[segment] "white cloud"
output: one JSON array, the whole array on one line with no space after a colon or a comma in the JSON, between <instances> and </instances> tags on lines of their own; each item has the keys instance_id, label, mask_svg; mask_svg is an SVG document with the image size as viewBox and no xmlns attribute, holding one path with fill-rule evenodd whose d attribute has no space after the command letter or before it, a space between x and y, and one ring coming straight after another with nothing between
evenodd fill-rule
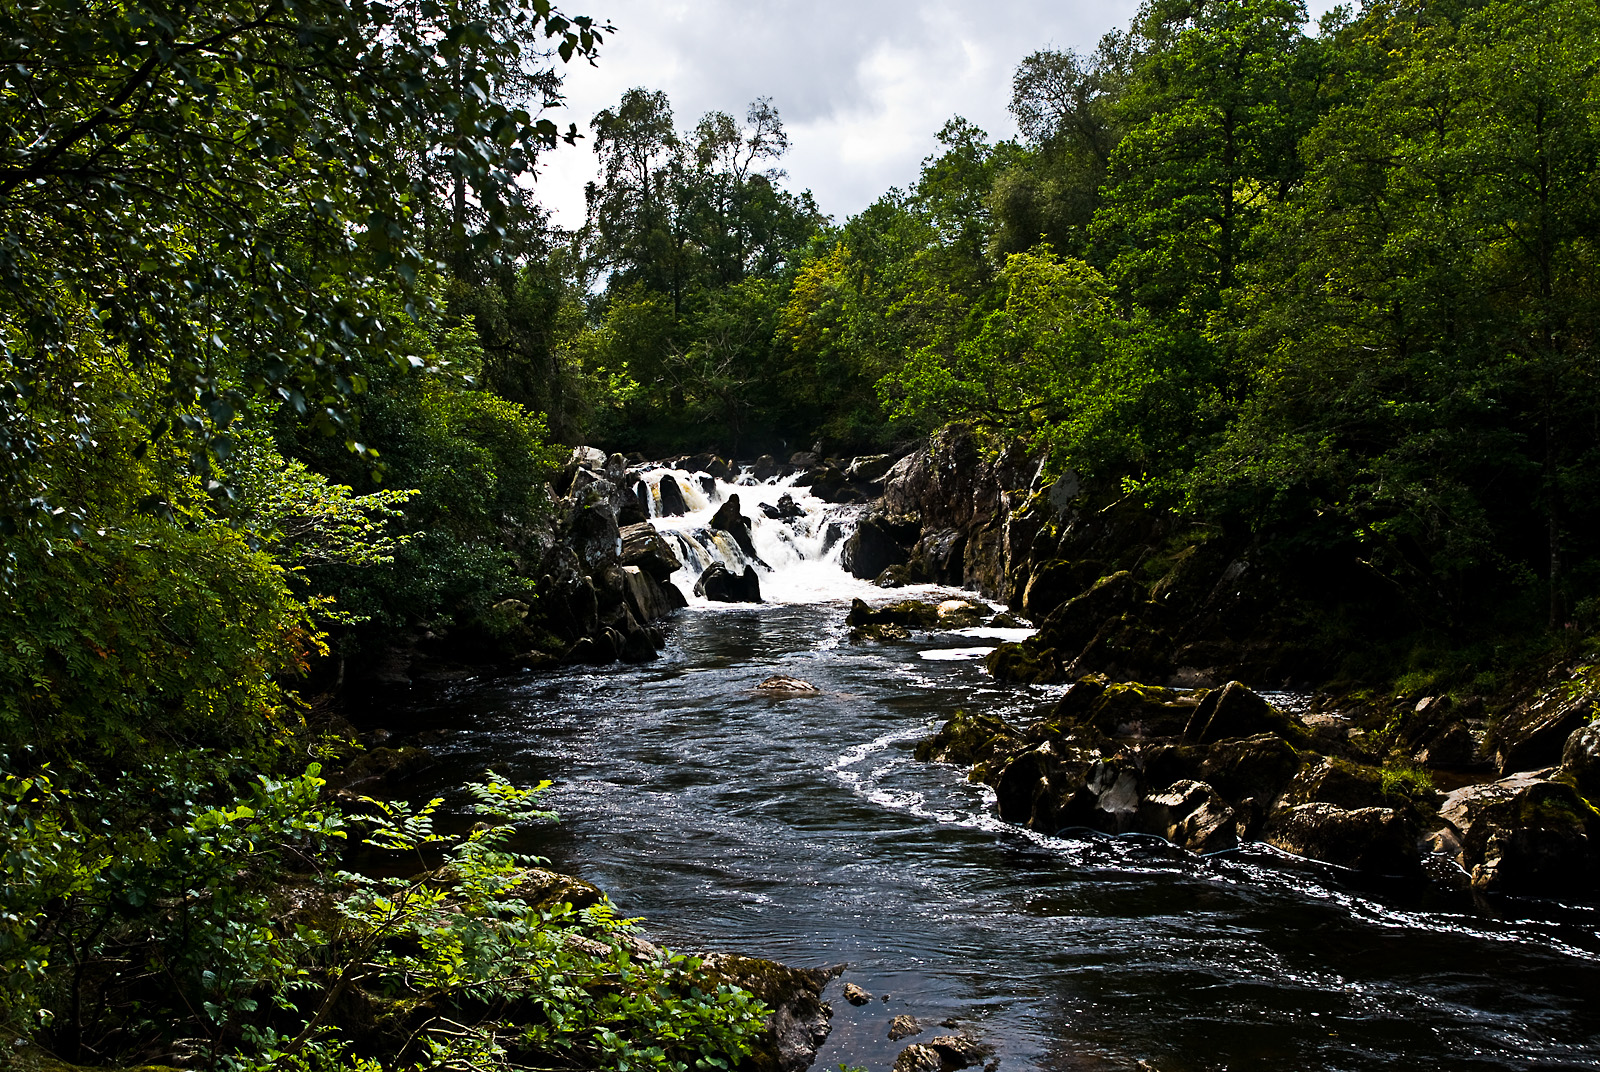
<instances>
[{"instance_id":1,"label":"white cloud","mask_svg":"<svg viewBox=\"0 0 1600 1072\"><path fill-rule=\"evenodd\" d=\"M1080 0L1074 4L1041 0L994 0L983 4L955 0L817 0L804 4L775 0L569 0L567 7L613 21L619 32L606 41L597 67L572 67L566 85L568 107L554 119L587 132L589 119L635 85L666 91L681 129L689 128L705 111L722 110L740 118L751 100L768 95L780 111L792 143L784 162L793 189L811 188L822 210L841 220L862 209L889 187L912 182L922 159L936 148L935 134L948 118L960 114L998 138L1016 133L1007 109L1012 71L1025 55L1042 47L1090 51L1104 32L1125 26L1137 10L1138 0ZM541 198L567 227L582 223L584 184L596 176L588 141L548 155L539 184ZM1311 4L1315 13L1332 5L1324 1Z\"/></svg>"}]
</instances>

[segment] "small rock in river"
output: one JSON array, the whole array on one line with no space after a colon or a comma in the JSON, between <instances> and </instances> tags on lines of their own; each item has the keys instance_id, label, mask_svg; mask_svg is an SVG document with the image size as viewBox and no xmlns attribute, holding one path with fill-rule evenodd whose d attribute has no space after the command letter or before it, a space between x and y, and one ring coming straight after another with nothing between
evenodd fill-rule
<instances>
[{"instance_id":1,"label":"small rock in river","mask_svg":"<svg viewBox=\"0 0 1600 1072\"><path fill-rule=\"evenodd\" d=\"M820 689L808 682L786 675L779 674L769 677L756 686L757 690L766 692L779 693L806 693L811 694L820 693Z\"/></svg>"},{"instance_id":2,"label":"small rock in river","mask_svg":"<svg viewBox=\"0 0 1600 1072\"><path fill-rule=\"evenodd\" d=\"M942 1065L940 1054L929 1046L918 1044L912 1044L904 1049L895 1060L892 1072L940 1072Z\"/></svg>"},{"instance_id":3,"label":"small rock in river","mask_svg":"<svg viewBox=\"0 0 1600 1072\"><path fill-rule=\"evenodd\" d=\"M889 1025L888 1036L891 1041L895 1041L918 1034L923 1030L916 1018L907 1014L902 1014L894 1017Z\"/></svg>"},{"instance_id":4,"label":"small rock in river","mask_svg":"<svg viewBox=\"0 0 1600 1072\"><path fill-rule=\"evenodd\" d=\"M852 1006L862 1006L871 1002L873 996L856 984L846 982L843 988L844 997Z\"/></svg>"}]
</instances>

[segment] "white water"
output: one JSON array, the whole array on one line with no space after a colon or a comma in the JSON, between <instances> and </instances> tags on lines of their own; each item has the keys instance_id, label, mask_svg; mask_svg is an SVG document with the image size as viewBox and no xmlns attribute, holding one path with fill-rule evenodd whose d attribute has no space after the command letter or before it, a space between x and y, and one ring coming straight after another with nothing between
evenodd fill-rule
<instances>
[{"instance_id":1,"label":"white water","mask_svg":"<svg viewBox=\"0 0 1600 1072\"><path fill-rule=\"evenodd\" d=\"M713 604L692 593L703 570L718 562L737 575L753 564L758 575L764 602L796 604L883 598L887 593L870 581L852 577L841 565L841 555L864 507L826 503L795 483L796 475L758 483L746 470L732 483L678 469L654 468L631 473L645 483L651 522L672 544L684 566L670 578L688 598L691 608L726 607L730 604ZM728 534L710 527L711 516L735 493L739 496L741 514L752 522L752 542L760 561L752 563ZM676 483L690 512L682 516L661 516L661 482L668 480ZM792 519L770 519L760 507L765 503L775 507L786 493L803 513ZM894 590L895 599L917 598L950 591L935 585L916 585Z\"/></svg>"}]
</instances>

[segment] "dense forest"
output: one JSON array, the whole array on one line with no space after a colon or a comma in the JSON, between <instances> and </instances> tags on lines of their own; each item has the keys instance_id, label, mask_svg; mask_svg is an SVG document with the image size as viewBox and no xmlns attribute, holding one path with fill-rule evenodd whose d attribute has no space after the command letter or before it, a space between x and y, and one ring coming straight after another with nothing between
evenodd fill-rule
<instances>
[{"instance_id":1,"label":"dense forest","mask_svg":"<svg viewBox=\"0 0 1600 1072\"><path fill-rule=\"evenodd\" d=\"M548 480L580 443L626 454L873 454L963 421L997 448L1020 441L1107 504L1133 504L1185 526L1241 535L1286 576L1352 562L1336 589L1295 589L1329 613L1329 643L1363 645L1366 685L1383 686L1427 663L1487 692L1529 664L1577 655L1600 628L1600 181L1600 5L1591 0L1381 0L1310 23L1294 0L1154 0L1092 52L1036 51L1016 69L1010 103L1021 137L998 142L957 116L914 181L841 223L786 181L784 123L771 99L686 124L662 92L635 88L581 131L552 123L567 65L598 59L611 26L534 0L212 0L19 0L0 9L0 818L8 877L0 897L0 1025L66 1062L221 1067L728 1067L747 1052L761 1004L689 960L628 959L628 927L602 900L581 911L515 894L530 865L510 848L513 825L552 818L531 791L487 775L470 798L490 822L435 831L432 806L331 803L324 768L351 760L336 708L339 685L395 631L422 631L469 650L527 626L512 611L541 604ZM596 155L583 229L554 228L531 177L545 152ZM376 858L418 860L422 877L373 877L343 868L358 842Z\"/></svg>"}]
</instances>

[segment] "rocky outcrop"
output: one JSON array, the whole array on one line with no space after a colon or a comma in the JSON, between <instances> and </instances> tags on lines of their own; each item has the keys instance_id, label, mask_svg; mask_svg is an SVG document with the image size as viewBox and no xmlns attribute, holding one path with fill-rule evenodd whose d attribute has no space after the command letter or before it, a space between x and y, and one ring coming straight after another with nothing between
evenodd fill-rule
<instances>
[{"instance_id":1,"label":"rocky outcrop","mask_svg":"<svg viewBox=\"0 0 1600 1072\"><path fill-rule=\"evenodd\" d=\"M682 568L682 563L670 545L649 522L644 522L621 528L619 534L621 541L620 561L626 567L637 567L661 583L667 582L673 573Z\"/></svg>"},{"instance_id":2,"label":"rocky outcrop","mask_svg":"<svg viewBox=\"0 0 1600 1072\"><path fill-rule=\"evenodd\" d=\"M731 494L712 516L709 523L710 527L727 533L750 561L760 563L752 538L753 522L742 514L739 494Z\"/></svg>"},{"instance_id":3,"label":"rocky outcrop","mask_svg":"<svg viewBox=\"0 0 1600 1072\"><path fill-rule=\"evenodd\" d=\"M694 595L716 602L763 603L760 589L759 579L753 567L747 565L742 574L734 574L718 562L710 566L700 575L694 587Z\"/></svg>"},{"instance_id":4,"label":"rocky outcrop","mask_svg":"<svg viewBox=\"0 0 1600 1072\"><path fill-rule=\"evenodd\" d=\"M749 991L773 1010L766 1023L766 1037L747 1060L753 1072L802 1072L813 1063L817 1050L829 1035L832 1010L821 998L822 990L843 969L800 969L762 959L730 954L709 954L703 960L704 969L713 977Z\"/></svg>"},{"instance_id":5,"label":"rocky outcrop","mask_svg":"<svg viewBox=\"0 0 1600 1072\"><path fill-rule=\"evenodd\" d=\"M1595 697L1581 679L1550 689L1531 702L1517 706L1501 715L1492 725L1490 738L1498 768L1501 774L1544 768L1561 762L1563 749L1568 739L1575 731L1589 722L1595 713Z\"/></svg>"},{"instance_id":6,"label":"rocky outcrop","mask_svg":"<svg viewBox=\"0 0 1600 1072\"><path fill-rule=\"evenodd\" d=\"M1591 723L1574 731L1568 739L1562 752L1561 776L1570 781L1580 795L1594 805L1600 805L1600 723Z\"/></svg>"},{"instance_id":7,"label":"rocky outcrop","mask_svg":"<svg viewBox=\"0 0 1600 1072\"><path fill-rule=\"evenodd\" d=\"M1548 896L1591 892L1600 876L1596 837L1600 837L1600 817L1572 786L1532 773L1523 773L1489 783L1466 786L1448 795L1438 810L1444 827L1433 835L1436 848L1449 855L1467 872L1475 889Z\"/></svg>"}]
</instances>

